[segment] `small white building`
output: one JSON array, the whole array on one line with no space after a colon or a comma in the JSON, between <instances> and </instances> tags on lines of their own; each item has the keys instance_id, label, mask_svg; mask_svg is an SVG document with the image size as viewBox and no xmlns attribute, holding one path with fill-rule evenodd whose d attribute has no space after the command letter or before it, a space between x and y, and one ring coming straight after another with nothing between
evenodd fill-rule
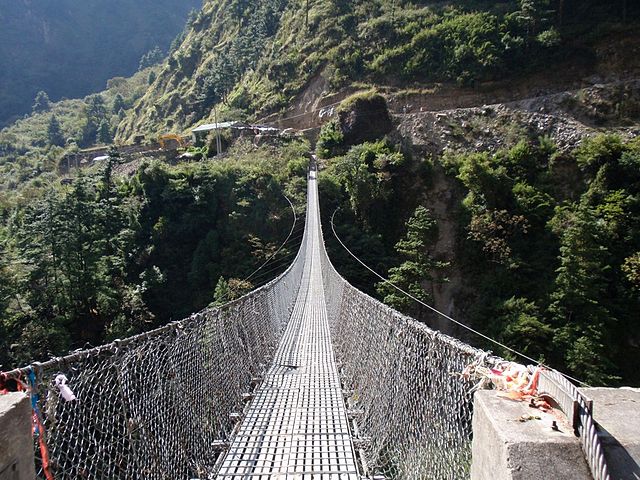
<instances>
[{"instance_id":1,"label":"small white building","mask_svg":"<svg viewBox=\"0 0 640 480\"><path fill-rule=\"evenodd\" d=\"M210 131L220 131L237 128L241 126L247 126L241 122L235 121L226 121L228 122L223 122L207 124L201 125L191 130L192 134L193 143L197 145L203 143Z\"/></svg>"}]
</instances>

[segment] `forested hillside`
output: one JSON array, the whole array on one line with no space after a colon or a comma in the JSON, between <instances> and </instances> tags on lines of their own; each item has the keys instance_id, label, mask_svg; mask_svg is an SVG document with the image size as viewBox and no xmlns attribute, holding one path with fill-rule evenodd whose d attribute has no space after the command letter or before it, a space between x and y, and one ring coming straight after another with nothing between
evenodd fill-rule
<instances>
[{"instance_id":1,"label":"forested hillside","mask_svg":"<svg viewBox=\"0 0 640 480\"><path fill-rule=\"evenodd\" d=\"M337 232L356 254L379 272L387 272L392 282L433 306L435 290L454 281L455 285L454 305L437 305L444 310L503 343L594 384L640 383L635 360L640 353L640 282L640 145L637 139L626 142L616 135L602 135L584 141L581 146L570 152L559 152L550 138L523 137L516 145L492 154L469 152L424 159L386 140L353 146L343 155L329 158L320 180L326 226L330 224L330 218L335 209ZM401 311L508 357L512 354L441 319L370 274L345 253L328 232L331 257L350 280ZM444 181L449 192L447 216L438 211L437 182ZM449 249L439 252L438 243L443 241L444 229L453 223L454 227Z\"/></svg>"},{"instance_id":2,"label":"forested hillside","mask_svg":"<svg viewBox=\"0 0 640 480\"><path fill-rule=\"evenodd\" d=\"M213 303L228 301L267 281L285 268L299 245L302 225L298 224L293 238L270 263L266 276L264 271L245 280L285 240L295 218L284 194L292 200L299 214L304 210L304 200L307 144L294 142L275 149L267 147L256 149L249 144L239 143L223 163L210 161L173 167L157 162L144 162L133 177L124 177L114 174L120 160L116 150L107 162L77 176L71 184L50 183L17 198L18 205L0 210L3 221L0 231L0 364L5 367L55 355L89 344L97 345L109 339L120 338L180 319Z\"/></svg>"},{"instance_id":3,"label":"forested hillside","mask_svg":"<svg viewBox=\"0 0 640 480\"><path fill-rule=\"evenodd\" d=\"M129 76L135 72L143 55L157 47L163 52L167 52L173 39L183 28L191 9L200 9L201 0L87 0L83 1L65 0L1 0L0 5L0 128L10 120L30 112L37 91L44 91L54 101L63 97L77 98L102 89L109 78L117 76ZM159 61L165 56L162 52L154 61Z\"/></svg>"},{"instance_id":4,"label":"forested hillside","mask_svg":"<svg viewBox=\"0 0 640 480\"><path fill-rule=\"evenodd\" d=\"M127 139L136 134L171 129L182 130L205 118L213 119L213 107L217 104L221 117L230 119L257 118L292 107L311 80L320 76L327 81L323 94L349 87L370 85L410 88L444 82L467 86L553 70L560 80L569 61L582 75L581 67L594 67L598 59L597 40L617 32L633 32L640 13L640 5L622 0L607 2L567 0L513 0L503 1L469 0L456 2L369 0L365 1L321 0L306 2L290 2L283 0L216 0L206 2L203 9L186 32L180 48L170 55L154 85L118 129L118 138Z\"/></svg>"},{"instance_id":5,"label":"forested hillside","mask_svg":"<svg viewBox=\"0 0 640 480\"><path fill-rule=\"evenodd\" d=\"M115 77L107 81L107 87L104 91L79 99L64 100L57 102L48 102L38 111L25 118L18 121L0 131L0 210L14 203L22 190L39 189L48 182L55 181L60 173L60 163L66 154L73 154L81 148L90 147L97 144L104 145L112 142L116 126L124 116L126 111L143 95L157 71L157 66L146 68L129 78Z\"/></svg>"},{"instance_id":6,"label":"forested hillside","mask_svg":"<svg viewBox=\"0 0 640 480\"><path fill-rule=\"evenodd\" d=\"M245 283L242 279L272 253L291 225L284 191L299 208L303 201L305 167L312 145L284 135L259 148L243 138L223 158L207 159L214 149L198 149L202 163L172 165L140 158L121 176L115 150L109 160L60 181L62 155L96 144L125 143L144 133L149 139L166 132L182 133L203 120L268 120L279 125L310 129L321 170L319 181L324 230L332 259L342 274L361 289L439 329L507 357L513 355L437 317L372 276L340 247L331 233L331 217L341 238L361 259L416 296L503 343L594 384L640 384L636 361L640 354L640 82L640 5L631 1L525 0L484 1L325 0L209 0L181 33L165 60L128 78L113 77L101 93L51 104L41 97L35 113L0 131L0 339L0 362L14 364L149 328L244 292L283 269L296 249L289 243L263 277Z\"/></svg>"}]
</instances>

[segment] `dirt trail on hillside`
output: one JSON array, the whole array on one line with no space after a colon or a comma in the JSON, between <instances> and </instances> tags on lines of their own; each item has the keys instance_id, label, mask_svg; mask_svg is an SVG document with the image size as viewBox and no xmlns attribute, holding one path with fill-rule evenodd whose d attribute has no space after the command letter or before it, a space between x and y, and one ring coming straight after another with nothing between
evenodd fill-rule
<instances>
[{"instance_id":1,"label":"dirt trail on hillside","mask_svg":"<svg viewBox=\"0 0 640 480\"><path fill-rule=\"evenodd\" d=\"M637 136L640 132L640 80L628 80L596 85L576 91L559 93L523 99L506 103L498 103L467 108L395 114L398 135L416 147L436 154L448 150L462 150L491 151L512 145L524 137L535 138L546 136L553 140L561 150L572 149L584 138L605 130L617 132L626 137Z\"/></svg>"}]
</instances>

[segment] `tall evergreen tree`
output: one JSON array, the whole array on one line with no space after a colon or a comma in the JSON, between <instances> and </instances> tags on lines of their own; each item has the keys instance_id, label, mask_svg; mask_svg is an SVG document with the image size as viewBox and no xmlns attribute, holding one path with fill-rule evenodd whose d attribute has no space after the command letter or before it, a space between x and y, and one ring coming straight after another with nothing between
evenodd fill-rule
<instances>
[{"instance_id":1,"label":"tall evergreen tree","mask_svg":"<svg viewBox=\"0 0 640 480\"><path fill-rule=\"evenodd\" d=\"M105 117L107 112L105 104L104 99L101 94L96 94L88 97L86 101L85 113L87 117L95 120L99 120Z\"/></svg>"},{"instance_id":2,"label":"tall evergreen tree","mask_svg":"<svg viewBox=\"0 0 640 480\"><path fill-rule=\"evenodd\" d=\"M560 266L557 270L556 287L551 297L550 313L558 329L555 339L555 347L566 355L566 362L572 373L582 375L586 381L595 385L601 385L611 380L609 373L612 366L610 354L606 347L606 335L617 321L606 300L612 261L611 254L607 247L606 234L601 224L589 209L582 206L577 212L570 215L562 235L560 253Z\"/></svg>"},{"instance_id":3,"label":"tall evergreen tree","mask_svg":"<svg viewBox=\"0 0 640 480\"><path fill-rule=\"evenodd\" d=\"M64 138L59 121L55 115L51 115L47 129L47 140L50 145L59 146L63 146L65 142Z\"/></svg>"},{"instance_id":4,"label":"tall evergreen tree","mask_svg":"<svg viewBox=\"0 0 640 480\"><path fill-rule=\"evenodd\" d=\"M91 145L96 141L102 121L106 119L107 111L103 97L99 94L90 96L86 99L85 110L85 122L82 128L82 144L85 146Z\"/></svg>"},{"instance_id":5,"label":"tall evergreen tree","mask_svg":"<svg viewBox=\"0 0 640 480\"><path fill-rule=\"evenodd\" d=\"M39 91L36 95L32 108L33 112L35 113L47 111L51 108L51 103L47 93L43 91Z\"/></svg>"},{"instance_id":6,"label":"tall evergreen tree","mask_svg":"<svg viewBox=\"0 0 640 480\"><path fill-rule=\"evenodd\" d=\"M164 55L160 48L156 45L155 47L143 55L140 60L139 65L139 70L143 70L148 67L155 65L159 63L164 59Z\"/></svg>"},{"instance_id":7,"label":"tall evergreen tree","mask_svg":"<svg viewBox=\"0 0 640 480\"><path fill-rule=\"evenodd\" d=\"M110 125L107 119L103 119L100 123L97 133L96 139L96 143L103 144L108 144L112 143L113 138L112 137Z\"/></svg>"},{"instance_id":8,"label":"tall evergreen tree","mask_svg":"<svg viewBox=\"0 0 640 480\"><path fill-rule=\"evenodd\" d=\"M436 260L432 251L434 242L437 240L438 232L437 222L426 208L418 205L413 215L407 222L407 234L396 245L396 250L405 260L402 264L389 270L389 280L415 297L426 302L432 298L425 290L424 285L425 281L434 282L437 278L436 271L443 268L448 264ZM398 309L419 318L421 310L420 306L391 286L386 283L378 283L377 288L379 293L384 296L384 301Z\"/></svg>"},{"instance_id":9,"label":"tall evergreen tree","mask_svg":"<svg viewBox=\"0 0 640 480\"><path fill-rule=\"evenodd\" d=\"M126 109L126 104L124 100L124 99L120 93L118 93L113 100L112 109L111 108L112 113L117 114L123 109Z\"/></svg>"}]
</instances>

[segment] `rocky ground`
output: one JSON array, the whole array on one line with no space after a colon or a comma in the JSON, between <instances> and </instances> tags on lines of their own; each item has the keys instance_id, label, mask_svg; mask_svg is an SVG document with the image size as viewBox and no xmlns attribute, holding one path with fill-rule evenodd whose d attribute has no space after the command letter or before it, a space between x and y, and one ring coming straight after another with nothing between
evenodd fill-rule
<instances>
[{"instance_id":1,"label":"rocky ground","mask_svg":"<svg viewBox=\"0 0 640 480\"><path fill-rule=\"evenodd\" d=\"M446 150L463 150L492 151L512 145L525 135L533 138L547 136L553 139L561 150L571 149L584 137L594 135L603 130L616 131L626 137L637 136L640 132L640 79L604 84L596 84L590 87L570 92L558 93L504 103L446 110L405 113L395 113L398 134L418 148L438 154ZM409 104L407 110L413 110Z\"/></svg>"},{"instance_id":2,"label":"rocky ground","mask_svg":"<svg viewBox=\"0 0 640 480\"><path fill-rule=\"evenodd\" d=\"M546 136L552 139L560 150L568 150L576 146L583 138L605 131L615 131L626 137L640 135L640 80L595 85L575 91L541 95L521 100L474 107L420 112L420 105L407 105L407 113L392 103L396 128L393 134L394 140L410 145L415 154L437 157L446 151L493 151L514 145L525 136L533 139ZM447 174L437 160L432 175L432 183L423 201L438 221L439 235L433 253L441 261L451 263L446 272L447 281L422 285L432 295L436 308L456 318L465 320L467 313L460 308L466 295L462 273L456 265L455 256L458 210L463 194L456 182ZM465 332L457 331L453 326L435 317L427 320L432 326L450 334L465 338Z\"/></svg>"}]
</instances>

